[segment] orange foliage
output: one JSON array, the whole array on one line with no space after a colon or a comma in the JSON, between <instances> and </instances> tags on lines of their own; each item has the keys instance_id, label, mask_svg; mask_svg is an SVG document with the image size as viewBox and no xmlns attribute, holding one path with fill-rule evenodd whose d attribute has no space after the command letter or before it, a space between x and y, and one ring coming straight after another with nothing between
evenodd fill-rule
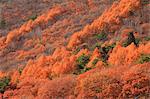
<instances>
[{"instance_id":1,"label":"orange foliage","mask_svg":"<svg viewBox=\"0 0 150 99\"><path fill-rule=\"evenodd\" d=\"M90 56L90 60L88 64L87 63L87 67L93 67L93 61L98 58L102 56L101 55L98 48L96 48L93 52L91 58Z\"/></svg>"},{"instance_id":2,"label":"orange foliage","mask_svg":"<svg viewBox=\"0 0 150 99\"><path fill-rule=\"evenodd\" d=\"M90 25L87 25L82 31L75 33L72 36L69 42L68 47L69 48L73 48L73 47L78 45L82 43L84 39L88 37L88 36L92 36L94 34L98 31L104 30L109 23L110 27L112 24L120 24L121 22L121 17L127 17L127 16L129 12L130 11L135 9L139 7L140 3L140 0L121 0L119 4L114 3L111 8L107 10L97 19Z\"/></svg>"},{"instance_id":3,"label":"orange foliage","mask_svg":"<svg viewBox=\"0 0 150 99\"><path fill-rule=\"evenodd\" d=\"M25 79L20 82L17 87L19 89L13 90L15 91L9 90L11 91L6 91L4 95L2 96L7 97L8 97L8 96L14 99L17 99L25 97L29 99L35 99L33 98L39 99L43 99L56 98L60 97L60 98L64 97L62 98L68 98L72 96L73 95L74 87L76 83L75 77L70 76L66 76L66 77L59 78L52 81L51 80L39 79L38 80L36 79L31 78Z\"/></svg>"},{"instance_id":4,"label":"orange foliage","mask_svg":"<svg viewBox=\"0 0 150 99\"><path fill-rule=\"evenodd\" d=\"M140 95L142 96L142 94L148 95L146 94L150 93L150 77L149 73L150 75L149 71L150 73L149 67L150 69L150 64L148 63L146 64L133 66L130 70L126 71L122 77L123 81L123 86L122 90L123 88L121 95L121 97L125 98L132 97Z\"/></svg>"},{"instance_id":5,"label":"orange foliage","mask_svg":"<svg viewBox=\"0 0 150 99\"><path fill-rule=\"evenodd\" d=\"M136 61L141 54L150 54L150 49L149 51L150 47L150 43L148 43L145 45L142 44L138 47L136 47L133 43L127 47L122 47L119 45L118 45L113 49L112 53L111 53L109 58L108 61L110 64L118 66L121 65L126 65L124 64L128 65L131 65L136 63Z\"/></svg>"},{"instance_id":6,"label":"orange foliage","mask_svg":"<svg viewBox=\"0 0 150 99\"><path fill-rule=\"evenodd\" d=\"M44 24L48 22L50 20L54 20L54 17L64 12L66 10L61 7L56 7L51 9L49 9L51 10L47 12L47 13L40 16L36 19L35 20L35 21L30 20L24 24L19 28L12 31L8 33L7 38L5 42L5 43L9 43L15 38L26 33L28 33L34 28L40 25L40 24Z\"/></svg>"},{"instance_id":7,"label":"orange foliage","mask_svg":"<svg viewBox=\"0 0 150 99\"><path fill-rule=\"evenodd\" d=\"M62 37L64 33L65 29L59 29L60 34L55 31L59 28L59 24L63 23L59 22L52 27L48 28L44 30L44 37L42 38L43 42L36 44L34 40L42 40L38 37L33 38L35 39L23 40L23 49L16 49L10 53L8 53L8 61L7 58L7 54L5 55L6 59L0 60L0 66L9 61L10 56L13 57L17 54L16 59L21 61L27 62L24 67L22 62L20 67L23 66L21 71L15 69L8 72L4 72L0 71L0 78L6 76L10 76L11 80L3 94L0 94L0 99L3 97L4 98L18 99L22 98L33 99L55 99L59 98L68 99L115 99L117 98L122 99L140 97L145 97L149 95L150 91L150 62L139 64L138 65L137 60L141 54L150 54L150 42L142 43L141 42L137 48L133 43L126 47L123 47L111 37L112 35L108 35L108 40L103 42L102 47L116 43L118 44L110 51L106 54L110 57L104 63L101 59L103 54L100 50L100 48L95 48L94 51L87 48L75 49L80 48L79 44L83 43L86 38L87 40L91 37L99 32L108 28L112 31L116 30L120 28L122 23L122 18L127 18L129 13L139 8L140 4L140 0L121 0L120 3L114 3L111 8L107 10L100 16L90 25L86 25L81 31L74 33L71 37L69 42L67 46L60 43L61 40L66 43L68 39L66 40ZM33 30L37 27L42 25L49 24L49 21L55 20L57 16L63 14L67 9L63 6L56 6L46 13L40 16L36 19L34 21L30 20L24 24L19 28L13 30L8 33L7 37L0 38L0 47L2 50L10 46L16 40L18 40L19 36L23 36ZM88 55L90 59L85 59L88 63L83 66L79 74L74 74L79 68L77 64L77 60L82 54ZM67 6L72 7L71 11L75 10L75 15L84 11L84 4L77 6L75 1L71 1ZM48 43L51 44L50 48L55 43L60 46L55 46L56 48L54 52L46 54L44 53L47 49ZM121 40L126 39L127 35L126 34L131 31L135 31L132 29L126 29L121 32ZM97 9L96 4L93 0L88 0L87 5L91 8ZM66 19L62 21L68 25L60 25L60 27L66 27L70 25L72 20ZM142 25L143 31L147 33L147 24ZM136 37L140 36L140 32L134 35ZM48 0L44 0L44 2L48 2ZM76 50L80 52L74 53ZM67 12L68 15L71 12ZM90 46L87 44L88 47L92 47ZM94 64L95 59L97 59Z\"/></svg>"},{"instance_id":8,"label":"orange foliage","mask_svg":"<svg viewBox=\"0 0 150 99\"><path fill-rule=\"evenodd\" d=\"M101 70L101 69L94 72L90 72L83 75L79 76L77 85L75 91L75 96L76 94L78 99L83 98L96 98L94 97L101 98L118 98L116 97L123 98L127 98L136 96L144 94L148 94L150 90L149 81L150 83L149 69L149 65L147 62L147 64L131 66L124 66L115 68L105 69Z\"/></svg>"}]
</instances>

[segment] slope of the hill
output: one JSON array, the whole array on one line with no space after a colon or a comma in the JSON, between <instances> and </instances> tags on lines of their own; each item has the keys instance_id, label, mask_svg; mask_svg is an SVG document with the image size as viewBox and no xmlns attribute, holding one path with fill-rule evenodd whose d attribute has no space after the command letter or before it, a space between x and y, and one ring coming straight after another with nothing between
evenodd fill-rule
<instances>
[{"instance_id":1,"label":"slope of the hill","mask_svg":"<svg viewBox=\"0 0 150 99\"><path fill-rule=\"evenodd\" d=\"M36 0L39 2L27 0L20 2L17 0L12 1L15 6L16 2L21 4L25 3L23 8L16 6L17 10L9 11L8 5L3 2L5 10L8 10L7 14L3 14L10 25L2 29L2 34L0 38L0 93L1 91L0 98L20 99L26 98L27 99L114 99L141 98L148 99L150 96L150 44L150 26L149 19L150 15L149 11L150 5L148 0ZM26 18L22 18L21 14L17 14L18 20L13 19L14 15L10 16L14 11L23 14ZM30 19L26 20L29 17L35 10L37 14L37 17L30 17ZM37 7L28 8L28 6L35 6L38 5Z\"/></svg>"},{"instance_id":2,"label":"slope of the hill","mask_svg":"<svg viewBox=\"0 0 150 99\"><path fill-rule=\"evenodd\" d=\"M9 11L9 7L5 6L3 10L4 16L3 16L5 20L7 20L5 28L2 29L2 35L0 39L0 58L1 70L7 71L17 67L21 64L21 65L25 65L28 60L31 59L35 59L44 54L48 55L52 53L54 49L61 46L62 45L66 45L70 36L75 32L81 30L85 25L89 24L95 19L99 16L100 16L102 12L112 4L109 0L97 1L92 1L82 0L72 1L68 0L64 1L57 1L56 3L56 0L51 1L47 0L47 1L38 0L40 5L37 5L34 0L32 1L33 2L24 0L26 1L15 0L8 6L11 6L15 8L10 10L12 10L13 11ZM37 18L32 16L32 15L35 9L35 4L39 10ZM17 3L20 4L25 5L19 7L15 6ZM45 6L40 2L45 2L49 7ZM44 10L45 12L41 14L40 15L40 10ZM22 15L26 17L25 20L21 17ZM16 22L19 26L14 26ZM32 13L32 14L25 14L29 12ZM18 14L17 13L21 12L23 14ZM19 21L21 21L26 21L23 23ZM14 10L16 9L20 10L18 11ZM17 18L17 20L13 18L11 17ZM50 4L46 2L48 2L52 3ZM17 17L14 15L16 13ZM9 32L9 27L11 29ZM5 33L5 31L8 31L8 32ZM32 6L34 7L29 7ZM42 7L44 8L39 8ZM11 24L13 25L8 25Z\"/></svg>"}]
</instances>

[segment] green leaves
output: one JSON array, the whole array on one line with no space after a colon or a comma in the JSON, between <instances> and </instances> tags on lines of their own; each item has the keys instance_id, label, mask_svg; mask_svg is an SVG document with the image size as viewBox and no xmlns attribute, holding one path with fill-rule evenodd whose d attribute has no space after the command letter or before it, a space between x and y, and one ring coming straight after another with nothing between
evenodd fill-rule
<instances>
[{"instance_id":1,"label":"green leaves","mask_svg":"<svg viewBox=\"0 0 150 99\"><path fill-rule=\"evenodd\" d=\"M112 43L114 44L104 47L106 48L106 52L108 52L113 49L116 45L116 43Z\"/></svg>"},{"instance_id":2,"label":"green leaves","mask_svg":"<svg viewBox=\"0 0 150 99\"><path fill-rule=\"evenodd\" d=\"M139 44L141 40L140 38L136 38L135 40L136 44Z\"/></svg>"},{"instance_id":3,"label":"green leaves","mask_svg":"<svg viewBox=\"0 0 150 99\"><path fill-rule=\"evenodd\" d=\"M77 68L78 68L77 72L73 73L76 74L81 74L91 69L92 68L87 68L86 65L89 61L90 57L91 56L83 54L79 57L78 58L76 61L77 63Z\"/></svg>"},{"instance_id":4,"label":"green leaves","mask_svg":"<svg viewBox=\"0 0 150 99\"><path fill-rule=\"evenodd\" d=\"M138 63L143 64L143 63L150 62L150 54L142 54L138 60Z\"/></svg>"},{"instance_id":5,"label":"green leaves","mask_svg":"<svg viewBox=\"0 0 150 99\"><path fill-rule=\"evenodd\" d=\"M103 40L107 38L107 34L103 32L101 32L101 33L96 35L95 38L99 40Z\"/></svg>"},{"instance_id":6,"label":"green leaves","mask_svg":"<svg viewBox=\"0 0 150 99\"><path fill-rule=\"evenodd\" d=\"M79 68L80 69L84 69L85 65L89 62L89 59L90 57L84 54L82 54L77 60L77 64Z\"/></svg>"},{"instance_id":7,"label":"green leaves","mask_svg":"<svg viewBox=\"0 0 150 99\"><path fill-rule=\"evenodd\" d=\"M140 2L144 5L146 5L150 3L149 0L143 0Z\"/></svg>"},{"instance_id":8,"label":"green leaves","mask_svg":"<svg viewBox=\"0 0 150 99\"><path fill-rule=\"evenodd\" d=\"M148 36L149 37L145 37L144 40L149 41L150 41L150 37Z\"/></svg>"},{"instance_id":9,"label":"green leaves","mask_svg":"<svg viewBox=\"0 0 150 99\"><path fill-rule=\"evenodd\" d=\"M91 48L92 52L95 48L100 48L102 44L102 42L98 42L94 44Z\"/></svg>"},{"instance_id":10,"label":"green leaves","mask_svg":"<svg viewBox=\"0 0 150 99\"><path fill-rule=\"evenodd\" d=\"M95 58L92 63L93 66L95 66L100 59L96 58Z\"/></svg>"},{"instance_id":11,"label":"green leaves","mask_svg":"<svg viewBox=\"0 0 150 99\"><path fill-rule=\"evenodd\" d=\"M31 16L28 18L34 21L37 17L37 15L35 14Z\"/></svg>"},{"instance_id":12,"label":"green leaves","mask_svg":"<svg viewBox=\"0 0 150 99\"><path fill-rule=\"evenodd\" d=\"M0 93L3 93L8 85L9 85L10 81L10 77L4 77L0 79Z\"/></svg>"},{"instance_id":13,"label":"green leaves","mask_svg":"<svg viewBox=\"0 0 150 99\"><path fill-rule=\"evenodd\" d=\"M76 48L72 53L72 54L76 55L81 49L80 48Z\"/></svg>"}]
</instances>

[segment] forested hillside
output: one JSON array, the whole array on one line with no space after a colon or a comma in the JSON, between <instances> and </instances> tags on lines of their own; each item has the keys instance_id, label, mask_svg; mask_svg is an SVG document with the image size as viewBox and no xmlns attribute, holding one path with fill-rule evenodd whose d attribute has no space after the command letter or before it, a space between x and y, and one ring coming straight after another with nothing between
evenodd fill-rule
<instances>
[{"instance_id":1,"label":"forested hillside","mask_svg":"<svg viewBox=\"0 0 150 99\"><path fill-rule=\"evenodd\" d=\"M150 18L150 0L1 0L0 3L0 99L131 99L150 99Z\"/></svg>"}]
</instances>

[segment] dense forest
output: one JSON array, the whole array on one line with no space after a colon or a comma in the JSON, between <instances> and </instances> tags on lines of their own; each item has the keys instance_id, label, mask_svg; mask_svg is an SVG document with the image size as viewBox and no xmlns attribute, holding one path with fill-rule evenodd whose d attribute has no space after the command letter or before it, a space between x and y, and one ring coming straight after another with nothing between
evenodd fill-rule
<instances>
[{"instance_id":1,"label":"dense forest","mask_svg":"<svg viewBox=\"0 0 150 99\"><path fill-rule=\"evenodd\" d=\"M150 0L0 0L0 99L149 99L150 97Z\"/></svg>"}]
</instances>

